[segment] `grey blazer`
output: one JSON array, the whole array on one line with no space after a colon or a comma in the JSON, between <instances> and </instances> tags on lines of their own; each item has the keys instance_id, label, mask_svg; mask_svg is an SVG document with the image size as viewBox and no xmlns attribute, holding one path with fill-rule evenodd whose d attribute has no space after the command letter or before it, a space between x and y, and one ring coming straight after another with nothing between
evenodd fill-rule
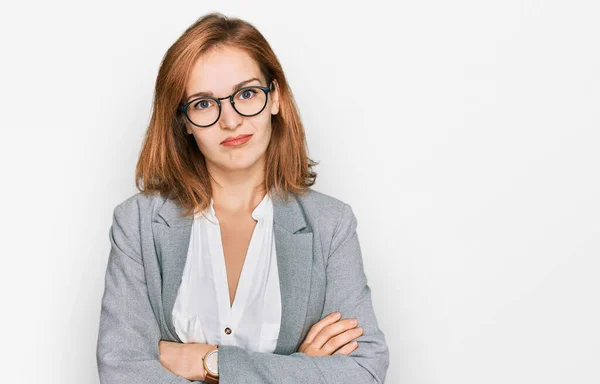
<instances>
[{"instance_id":1,"label":"grey blazer","mask_svg":"<svg viewBox=\"0 0 600 384\"><path fill-rule=\"evenodd\" d=\"M236 346L219 345L219 362L220 384L249 383L384 383L389 363L389 353L384 334L379 328L371 301L371 292L364 272L361 251L356 230L357 220L350 205L340 200L310 188L306 195L293 195L289 202L274 198L274 234L282 300L281 328L274 353L252 352ZM157 195L146 196L140 192L123 201L114 208L113 219L109 232L111 247L105 276L96 353L100 383L105 384L182 384L191 382L169 371L160 364L158 345L160 340L181 342L174 329L171 314L185 265L193 218L181 216L183 209L173 200ZM341 312L343 318L356 318L365 333L357 339L359 346L351 354L314 357L296 351L312 326L327 315L336 311Z\"/></svg>"}]
</instances>

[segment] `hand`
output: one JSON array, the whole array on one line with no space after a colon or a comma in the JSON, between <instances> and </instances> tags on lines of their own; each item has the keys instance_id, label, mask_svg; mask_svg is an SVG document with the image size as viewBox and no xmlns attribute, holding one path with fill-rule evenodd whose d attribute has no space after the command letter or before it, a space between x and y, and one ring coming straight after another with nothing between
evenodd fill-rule
<instances>
[{"instance_id":1,"label":"hand","mask_svg":"<svg viewBox=\"0 0 600 384\"><path fill-rule=\"evenodd\" d=\"M161 364L170 371L175 374L191 381L198 380L204 381L205 377L205 372L202 358L214 345L199 343L181 343L159 340L159 355Z\"/></svg>"},{"instance_id":2,"label":"hand","mask_svg":"<svg viewBox=\"0 0 600 384\"><path fill-rule=\"evenodd\" d=\"M356 321L356 319L346 319L340 320L341 314L337 312L329 315L312 326L305 339L298 349L298 352L302 352L310 356L324 356L334 354L349 354L359 346L356 341L350 343L350 341L362 335L363 331L361 327L354 329L359 323L351 324L352 320Z\"/></svg>"}]
</instances>

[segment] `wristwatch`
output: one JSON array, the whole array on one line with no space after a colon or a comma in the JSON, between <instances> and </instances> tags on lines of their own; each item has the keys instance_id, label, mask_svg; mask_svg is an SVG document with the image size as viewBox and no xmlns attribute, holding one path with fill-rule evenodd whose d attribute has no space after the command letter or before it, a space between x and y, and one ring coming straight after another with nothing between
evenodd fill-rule
<instances>
[{"instance_id":1,"label":"wristwatch","mask_svg":"<svg viewBox=\"0 0 600 384\"><path fill-rule=\"evenodd\" d=\"M208 351L204 357L202 357L205 373L205 377L204 382L207 384L219 384L218 361L218 345L216 345Z\"/></svg>"}]
</instances>

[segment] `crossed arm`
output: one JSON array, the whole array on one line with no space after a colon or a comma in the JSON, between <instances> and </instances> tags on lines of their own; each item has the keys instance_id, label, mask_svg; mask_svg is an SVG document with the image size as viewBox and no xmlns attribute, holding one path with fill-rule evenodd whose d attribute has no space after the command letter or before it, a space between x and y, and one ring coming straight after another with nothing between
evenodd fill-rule
<instances>
[{"instance_id":1,"label":"crossed arm","mask_svg":"<svg viewBox=\"0 0 600 384\"><path fill-rule=\"evenodd\" d=\"M309 356L301 352L285 355L248 351L237 346L219 345L219 367L220 383L226 384L241 383L280 383L284 377L286 383L384 383L389 361L389 354L384 335L378 327L371 300L371 294L364 271L360 246L356 230L357 220L350 206L345 203L338 227L334 235L327 263L327 283L325 303L323 313L341 312L343 316L356 318L365 332L358 340L359 347L348 355L338 354L327 356ZM97 349L97 365L101 384L188 384L189 380L170 371L161 364L159 354L160 330L149 300L139 242L136 243L135 228L127 222L125 209L120 205L115 208L109 235L111 246L105 278L105 286L102 302Z\"/></svg>"}]
</instances>

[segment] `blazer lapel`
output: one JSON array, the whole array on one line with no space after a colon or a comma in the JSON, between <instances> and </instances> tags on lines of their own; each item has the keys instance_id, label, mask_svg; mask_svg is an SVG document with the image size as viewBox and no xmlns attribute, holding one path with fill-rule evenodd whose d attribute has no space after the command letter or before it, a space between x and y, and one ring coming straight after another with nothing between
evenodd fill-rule
<instances>
[{"instance_id":1,"label":"blazer lapel","mask_svg":"<svg viewBox=\"0 0 600 384\"><path fill-rule=\"evenodd\" d=\"M274 232L282 305L281 326L277 344L274 353L286 355L296 352L303 330L307 312L311 281L311 275L313 260L313 234L310 229L303 231L307 226L302 209L295 196L290 195L288 203L276 197L272 198L274 211Z\"/></svg>"},{"instance_id":2,"label":"blazer lapel","mask_svg":"<svg viewBox=\"0 0 600 384\"><path fill-rule=\"evenodd\" d=\"M305 221L303 211L295 196L290 194L288 202L273 195L273 224L282 306L281 326L275 354L290 354L295 352L304 328L309 298L313 257L313 234ZM157 213L166 223L152 223L158 260L162 266L162 306L164 310L162 314L167 333L172 339L181 342L172 324L172 311L185 265L193 221L193 216L181 217L183 210L174 200L168 199Z\"/></svg>"},{"instance_id":3,"label":"blazer lapel","mask_svg":"<svg viewBox=\"0 0 600 384\"><path fill-rule=\"evenodd\" d=\"M178 289L180 285L186 261L193 220L192 216L184 217L180 215L183 213L183 208L170 199L167 199L165 203L160 209L158 214L165 222L153 222L152 225L155 247L158 259L162 269L162 323L165 324L165 333L170 336L171 340L181 341L174 328L172 320L172 312Z\"/></svg>"}]
</instances>

